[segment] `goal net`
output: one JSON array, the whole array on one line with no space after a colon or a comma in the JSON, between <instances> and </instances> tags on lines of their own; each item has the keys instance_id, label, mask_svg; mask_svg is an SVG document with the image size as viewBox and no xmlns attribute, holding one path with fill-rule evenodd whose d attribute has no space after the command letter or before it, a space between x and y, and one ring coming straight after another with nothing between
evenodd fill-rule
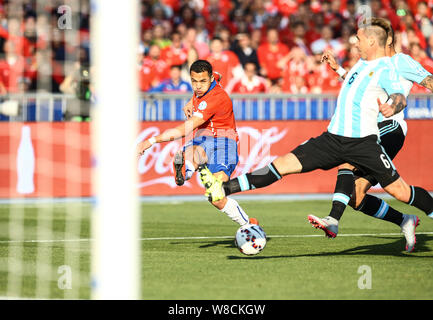
<instances>
[{"instance_id":1,"label":"goal net","mask_svg":"<svg viewBox=\"0 0 433 320\"><path fill-rule=\"evenodd\" d=\"M27 53L21 48L17 53L17 58L35 62L17 71L22 76L29 77L30 87L19 87L14 91L10 82L7 91L0 96L0 299L139 299L138 252L138 204L134 147L136 133L138 98L136 86L136 60L138 37L138 1L130 1L120 4L116 1L33 1L10 1L7 30L0 31L12 33L16 23L27 31L34 30L34 46ZM17 44L33 44L24 34L16 34ZM62 46L63 58L53 57L52 53L59 53L57 45ZM125 35L113 42L113 33Z\"/></svg>"}]
</instances>

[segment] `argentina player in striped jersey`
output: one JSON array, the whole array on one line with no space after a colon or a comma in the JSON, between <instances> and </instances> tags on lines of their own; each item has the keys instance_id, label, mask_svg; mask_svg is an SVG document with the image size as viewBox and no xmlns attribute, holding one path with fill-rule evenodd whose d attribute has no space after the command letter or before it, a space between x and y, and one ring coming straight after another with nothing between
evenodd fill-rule
<instances>
[{"instance_id":1,"label":"argentina player in striped jersey","mask_svg":"<svg viewBox=\"0 0 433 320\"><path fill-rule=\"evenodd\" d=\"M400 77L394 68L390 58L386 57L387 31L379 26L367 24L359 28L357 32L358 44L362 59L350 70L344 81L337 100L337 107L326 132L319 136L308 140L287 154L277 158L266 167L247 173L223 183L209 172L206 167L200 168L202 181L206 189L206 195L216 200L221 199L230 194L265 187L280 180L284 176L292 174L308 172L318 169L328 170L341 164L348 163L364 172L373 176L381 185L385 191L397 199L421 210L427 214L433 214L433 199L425 189L409 185L401 178L391 160L378 142L379 130L377 123L379 111L388 117L402 111L406 105L405 91L400 82ZM378 98L381 103L377 104Z\"/></svg>"},{"instance_id":2,"label":"argentina player in striped jersey","mask_svg":"<svg viewBox=\"0 0 433 320\"><path fill-rule=\"evenodd\" d=\"M406 251L413 251L416 240L415 235L415 229L419 222L418 217L399 212L380 199L372 195L365 195L372 185L376 185L377 181L370 175L365 175L359 170L347 164L339 167L330 215L324 218L320 218L310 215L308 219L312 225L323 230L328 237L335 237L338 232L338 223L347 205L350 204L353 208L373 217L394 223L400 227L406 238ZM394 33L391 25L386 19L374 18L372 24L377 24L386 30L388 35L386 51L386 55L390 57L393 65L398 71L407 98L414 82L424 86L433 91L433 76L411 57L402 53L396 53L394 45ZM404 119L404 113L400 112L388 118L379 113L378 124L380 134L381 144L390 158L393 159L402 148L407 131L407 125ZM337 72L344 79L347 72L336 62L331 51L326 51L323 56L323 60L327 62L333 70Z\"/></svg>"}]
</instances>

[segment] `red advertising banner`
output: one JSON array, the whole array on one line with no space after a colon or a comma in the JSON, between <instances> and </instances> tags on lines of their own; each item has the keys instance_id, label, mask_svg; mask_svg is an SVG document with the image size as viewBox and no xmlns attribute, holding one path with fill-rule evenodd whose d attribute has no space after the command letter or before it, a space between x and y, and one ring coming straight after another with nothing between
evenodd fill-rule
<instances>
[{"instance_id":1,"label":"red advertising banner","mask_svg":"<svg viewBox=\"0 0 433 320\"><path fill-rule=\"evenodd\" d=\"M51 123L47 122L29 123L6 123L0 123L0 198L35 197L91 197L91 168L90 123ZM319 135L326 129L329 121L246 121L238 122L239 144L239 162L232 177L245 173L264 166L280 155L286 154L298 145L312 137ZM173 156L185 141L173 141L168 143L156 144L137 161L140 195L190 195L203 194L204 190L196 174L181 187L177 186L174 181L172 163ZM421 186L433 192L433 173L430 169L430 165L433 161L433 120L410 120L408 124L408 133L404 147L394 162L400 174L409 184ZM336 168L328 171L319 170L304 174L291 175L266 188L247 192L251 194L272 194L333 193L336 177ZM137 142L176 126L180 122L142 122Z\"/></svg>"},{"instance_id":2,"label":"red advertising banner","mask_svg":"<svg viewBox=\"0 0 433 320\"><path fill-rule=\"evenodd\" d=\"M78 197L91 195L91 153L89 127L89 123L57 122L39 122L29 123L5 122L0 124L0 198L35 197Z\"/></svg>"}]
</instances>

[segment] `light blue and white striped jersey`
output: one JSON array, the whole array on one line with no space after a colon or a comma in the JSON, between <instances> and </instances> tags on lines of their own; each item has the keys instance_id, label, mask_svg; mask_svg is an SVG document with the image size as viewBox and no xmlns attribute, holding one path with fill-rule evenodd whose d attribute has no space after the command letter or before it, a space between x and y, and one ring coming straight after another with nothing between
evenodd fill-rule
<instances>
[{"instance_id":1,"label":"light blue and white striped jersey","mask_svg":"<svg viewBox=\"0 0 433 320\"><path fill-rule=\"evenodd\" d=\"M336 109L334 114L328 127L328 131L333 134L348 137L359 138L374 134L379 136L379 131L377 126L379 111L377 100L379 98L382 103L386 101L389 95L396 93L405 94L404 86L400 83L401 79L389 57L383 57L371 61L359 60L348 73L345 78L338 96Z\"/></svg>"},{"instance_id":2,"label":"light blue and white striped jersey","mask_svg":"<svg viewBox=\"0 0 433 320\"><path fill-rule=\"evenodd\" d=\"M410 56L402 53L398 53L391 57L391 61L401 78L401 82L403 86L405 91L404 95L407 98L413 86L413 82L420 83L428 76L432 74L424 69L420 63L419 63ZM400 125L402 129L405 136L407 132L407 125L404 119L404 112L402 111L391 117L386 118L381 114L379 113L378 121L380 122L386 120L396 120Z\"/></svg>"},{"instance_id":3,"label":"light blue and white striped jersey","mask_svg":"<svg viewBox=\"0 0 433 320\"><path fill-rule=\"evenodd\" d=\"M432 74L424 69L420 63L415 60L410 56L402 53L398 53L391 57L391 61L402 77L412 82L415 82L419 84L428 76Z\"/></svg>"}]
</instances>

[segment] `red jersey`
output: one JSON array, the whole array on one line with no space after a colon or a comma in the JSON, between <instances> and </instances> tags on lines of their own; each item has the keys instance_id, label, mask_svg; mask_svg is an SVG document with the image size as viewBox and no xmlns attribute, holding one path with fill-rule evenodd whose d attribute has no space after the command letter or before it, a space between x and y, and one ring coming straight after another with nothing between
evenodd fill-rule
<instances>
[{"instance_id":1,"label":"red jersey","mask_svg":"<svg viewBox=\"0 0 433 320\"><path fill-rule=\"evenodd\" d=\"M160 59L155 61L150 58L144 58L142 64L139 69L139 84L141 91L148 91L151 87L156 85L160 83L164 79L165 79L169 71L169 67L165 61Z\"/></svg>"},{"instance_id":2,"label":"red jersey","mask_svg":"<svg viewBox=\"0 0 433 320\"><path fill-rule=\"evenodd\" d=\"M175 48L171 46L164 48L161 53L161 59L165 61L166 61L169 66L176 65L182 65L187 59L188 50L185 48Z\"/></svg>"},{"instance_id":3,"label":"red jersey","mask_svg":"<svg viewBox=\"0 0 433 320\"><path fill-rule=\"evenodd\" d=\"M212 65L213 69L218 72L222 75L221 84L224 89L233 77L233 69L240 65L239 60L235 53L229 50L224 50L218 58L212 53L205 59Z\"/></svg>"},{"instance_id":4,"label":"red jersey","mask_svg":"<svg viewBox=\"0 0 433 320\"><path fill-rule=\"evenodd\" d=\"M267 71L267 77L272 80L282 77L282 70L278 67L276 62L280 61L284 57L289 53L289 48L284 44L278 43L276 51L271 51L269 43L264 44L260 45L257 51L259 62L262 67Z\"/></svg>"},{"instance_id":5,"label":"red jersey","mask_svg":"<svg viewBox=\"0 0 433 320\"><path fill-rule=\"evenodd\" d=\"M26 66L24 58L22 56L18 56L14 62L8 62L6 59L0 60L0 81L4 86L8 93L15 93L19 91L19 82L20 78L26 76Z\"/></svg>"},{"instance_id":6,"label":"red jersey","mask_svg":"<svg viewBox=\"0 0 433 320\"><path fill-rule=\"evenodd\" d=\"M230 82L226 88L229 93L252 94L259 93L263 93L267 91L266 79L259 76L254 76L252 80L251 81L246 77L236 80Z\"/></svg>"},{"instance_id":7,"label":"red jersey","mask_svg":"<svg viewBox=\"0 0 433 320\"><path fill-rule=\"evenodd\" d=\"M202 96L198 98L194 92L193 98L193 115L201 118L206 121L202 125L198 127L195 136L204 136L202 135L217 137L226 137L238 141L238 135L236 129L236 124L233 111L233 105L229 96L221 86L214 81L207 92Z\"/></svg>"}]
</instances>

